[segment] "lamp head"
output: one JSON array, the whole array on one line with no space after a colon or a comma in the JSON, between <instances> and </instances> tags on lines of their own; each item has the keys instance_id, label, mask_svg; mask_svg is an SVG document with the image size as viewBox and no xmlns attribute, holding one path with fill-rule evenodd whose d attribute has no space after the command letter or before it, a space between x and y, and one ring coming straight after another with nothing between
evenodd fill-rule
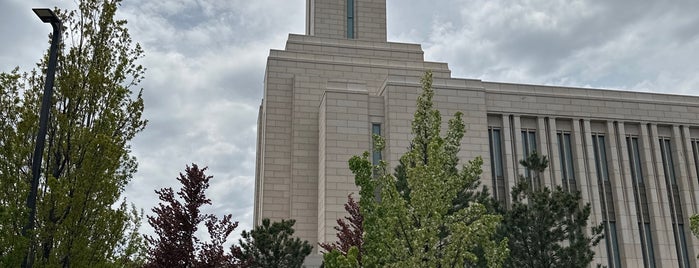
<instances>
[{"instance_id":1,"label":"lamp head","mask_svg":"<svg viewBox=\"0 0 699 268\"><path fill-rule=\"evenodd\" d=\"M34 13L45 23L58 23L61 21L60 20L53 11L53 10L46 8L33 8Z\"/></svg>"}]
</instances>

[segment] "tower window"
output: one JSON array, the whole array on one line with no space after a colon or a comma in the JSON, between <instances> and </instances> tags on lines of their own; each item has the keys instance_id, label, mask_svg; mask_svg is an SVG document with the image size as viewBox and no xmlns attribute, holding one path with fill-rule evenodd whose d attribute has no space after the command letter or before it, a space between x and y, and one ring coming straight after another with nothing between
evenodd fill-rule
<instances>
[{"instance_id":1,"label":"tower window","mask_svg":"<svg viewBox=\"0 0 699 268\"><path fill-rule=\"evenodd\" d=\"M374 149L372 153L372 164L377 166L382 159L381 151ZM381 136L381 124L377 123L373 123L372 126L372 136L375 135Z\"/></svg>"},{"instance_id":2,"label":"tower window","mask_svg":"<svg viewBox=\"0 0 699 268\"><path fill-rule=\"evenodd\" d=\"M354 39L354 29L355 7L354 0L347 0L347 38L350 39Z\"/></svg>"}]
</instances>

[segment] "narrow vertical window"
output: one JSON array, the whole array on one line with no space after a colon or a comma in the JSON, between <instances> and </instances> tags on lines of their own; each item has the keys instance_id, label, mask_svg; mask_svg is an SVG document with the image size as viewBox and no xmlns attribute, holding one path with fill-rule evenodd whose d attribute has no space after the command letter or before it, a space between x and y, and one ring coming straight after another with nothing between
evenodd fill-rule
<instances>
[{"instance_id":1,"label":"narrow vertical window","mask_svg":"<svg viewBox=\"0 0 699 268\"><path fill-rule=\"evenodd\" d=\"M692 148L695 164L696 171L698 176L699 176L699 140L695 139L692 139L691 144L692 144Z\"/></svg>"},{"instance_id":2,"label":"narrow vertical window","mask_svg":"<svg viewBox=\"0 0 699 268\"><path fill-rule=\"evenodd\" d=\"M382 158L382 156L381 151L375 149L373 150L372 151L372 164L377 166ZM373 135L376 135L381 136L381 124L376 123L372 123L372 141L373 139Z\"/></svg>"},{"instance_id":3,"label":"narrow vertical window","mask_svg":"<svg viewBox=\"0 0 699 268\"><path fill-rule=\"evenodd\" d=\"M654 268L655 264L652 241L652 236L650 226L650 217L649 213L643 174L641 165L638 138L634 136L627 136L626 141L629 158L629 164L630 168L637 214L637 218L639 229L639 233L641 240L641 247L643 256L644 266Z\"/></svg>"},{"instance_id":4,"label":"narrow vertical window","mask_svg":"<svg viewBox=\"0 0 699 268\"><path fill-rule=\"evenodd\" d=\"M504 183L504 178L503 159L502 155L501 134L501 130L497 128L489 128L489 136L491 163L491 169L493 181L494 196L497 201L503 202L505 201L506 189Z\"/></svg>"},{"instance_id":5,"label":"narrow vertical window","mask_svg":"<svg viewBox=\"0 0 699 268\"><path fill-rule=\"evenodd\" d=\"M684 228L683 230L684 217L681 205L679 190L675 175L674 163L672 155L670 138L664 137L659 138L660 151L662 160L664 173L666 178L666 183L668 190L668 194L671 216L671 218L677 253L679 260L680 267L688 267L688 261L686 243L684 236Z\"/></svg>"},{"instance_id":6,"label":"narrow vertical window","mask_svg":"<svg viewBox=\"0 0 699 268\"><path fill-rule=\"evenodd\" d=\"M572 192L576 191L575 173L573 163L573 159L571 141L571 133L559 131L557 135L558 136L559 150L560 160L560 164L564 189Z\"/></svg>"},{"instance_id":7,"label":"narrow vertical window","mask_svg":"<svg viewBox=\"0 0 699 268\"><path fill-rule=\"evenodd\" d=\"M678 224L677 228L679 232L680 243L682 256L683 266L687 268L690 267L689 255L688 254L686 237L684 227L683 229L683 224Z\"/></svg>"},{"instance_id":8,"label":"narrow vertical window","mask_svg":"<svg viewBox=\"0 0 699 268\"><path fill-rule=\"evenodd\" d=\"M355 7L354 0L347 0L347 38L350 39L354 39L354 29Z\"/></svg>"},{"instance_id":9,"label":"narrow vertical window","mask_svg":"<svg viewBox=\"0 0 699 268\"><path fill-rule=\"evenodd\" d=\"M535 130L522 130L521 133L522 137L523 153L523 158L525 159L531 154L537 151L536 134ZM531 172L528 168L527 170L526 168L525 173L527 177L531 178Z\"/></svg>"},{"instance_id":10,"label":"narrow vertical window","mask_svg":"<svg viewBox=\"0 0 699 268\"><path fill-rule=\"evenodd\" d=\"M609 179L608 168L607 164L606 151L606 146L605 139L604 135L595 133L593 135L593 144L596 164L596 168L598 177L604 181L608 181Z\"/></svg>"},{"instance_id":11,"label":"narrow vertical window","mask_svg":"<svg viewBox=\"0 0 699 268\"><path fill-rule=\"evenodd\" d=\"M663 163L664 171L666 176L670 181L673 186L677 184L674 168L674 163L673 158L671 152L671 144L669 138L661 138L660 140L661 154Z\"/></svg>"},{"instance_id":12,"label":"narrow vertical window","mask_svg":"<svg viewBox=\"0 0 699 268\"><path fill-rule=\"evenodd\" d=\"M620 257L618 248L618 244L615 221L615 211L613 195L609 176L606 152L606 143L604 134L598 133L593 133L592 136L595 165L598 177L599 190L600 194L603 223L605 228L605 237L609 237L611 239L605 239L608 255L609 267L620 267Z\"/></svg>"},{"instance_id":13,"label":"narrow vertical window","mask_svg":"<svg viewBox=\"0 0 699 268\"><path fill-rule=\"evenodd\" d=\"M615 267L622 268L621 264L620 255L618 244L618 240L615 222L612 221L605 225L605 231L607 239L605 239L607 247L607 251L609 258L609 267Z\"/></svg>"}]
</instances>

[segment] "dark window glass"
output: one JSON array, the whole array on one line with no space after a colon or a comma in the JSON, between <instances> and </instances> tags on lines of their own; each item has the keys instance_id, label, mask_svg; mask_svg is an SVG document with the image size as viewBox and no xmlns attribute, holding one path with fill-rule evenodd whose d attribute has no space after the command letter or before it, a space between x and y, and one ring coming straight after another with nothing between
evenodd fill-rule
<instances>
[{"instance_id":1,"label":"dark window glass","mask_svg":"<svg viewBox=\"0 0 699 268\"><path fill-rule=\"evenodd\" d=\"M629 163L632 180L637 213L637 217L641 242L644 263L644 267L655 267L655 263L650 225L650 217L648 211L648 205L642 169L641 165L638 138L633 136L627 136L626 141L629 159Z\"/></svg>"},{"instance_id":2,"label":"dark window glass","mask_svg":"<svg viewBox=\"0 0 699 268\"><path fill-rule=\"evenodd\" d=\"M699 175L699 140L693 139L691 143L695 162L695 167L698 177Z\"/></svg>"},{"instance_id":3,"label":"dark window glass","mask_svg":"<svg viewBox=\"0 0 699 268\"><path fill-rule=\"evenodd\" d=\"M634 137L627 137L627 148L628 146L631 168L631 172L634 183L643 183L643 176L640 158L640 155L638 143L638 138Z\"/></svg>"},{"instance_id":4,"label":"dark window glass","mask_svg":"<svg viewBox=\"0 0 699 268\"><path fill-rule=\"evenodd\" d=\"M505 197L506 191L504 183L504 177L503 160L502 153L501 134L501 130L496 128L490 128L489 131L490 153L491 159L491 166L493 181L494 192L494 196L496 200L504 201Z\"/></svg>"},{"instance_id":5,"label":"dark window glass","mask_svg":"<svg viewBox=\"0 0 699 268\"><path fill-rule=\"evenodd\" d=\"M563 132L559 132L557 136L558 136L559 149L561 170L564 189L573 191L576 189L575 184L575 173L573 163L572 147L571 142L571 137L570 133Z\"/></svg>"},{"instance_id":6,"label":"dark window glass","mask_svg":"<svg viewBox=\"0 0 699 268\"><path fill-rule=\"evenodd\" d=\"M661 152L663 164L664 171L666 178L670 181L673 186L677 184L675 175L673 158L671 152L671 146L669 138L661 138L660 141Z\"/></svg>"},{"instance_id":7,"label":"dark window glass","mask_svg":"<svg viewBox=\"0 0 699 268\"><path fill-rule=\"evenodd\" d=\"M678 224L678 228L680 241L681 250L680 253L682 254L681 258L683 263L682 267L689 268L690 266L689 258L688 254L686 237L685 235L685 231L683 227L683 224Z\"/></svg>"},{"instance_id":8,"label":"dark window glass","mask_svg":"<svg viewBox=\"0 0 699 268\"><path fill-rule=\"evenodd\" d=\"M537 150L536 136L536 132L533 130L523 130L521 133L522 137L523 153L523 158L525 159L531 154ZM531 177L531 173L529 169L525 169L525 173L527 177Z\"/></svg>"},{"instance_id":9,"label":"dark window glass","mask_svg":"<svg viewBox=\"0 0 699 268\"><path fill-rule=\"evenodd\" d=\"M347 38L352 39L354 38L354 19L355 15L354 8L354 0L347 0Z\"/></svg>"},{"instance_id":10,"label":"dark window glass","mask_svg":"<svg viewBox=\"0 0 699 268\"><path fill-rule=\"evenodd\" d=\"M642 242L641 240L642 251L644 263L644 267L655 268L655 264L653 248L651 231L649 222L643 224L639 223L639 228L641 235Z\"/></svg>"},{"instance_id":11,"label":"dark window glass","mask_svg":"<svg viewBox=\"0 0 699 268\"><path fill-rule=\"evenodd\" d=\"M607 164L606 151L606 145L605 140L603 135L599 134L593 134L593 143L595 158L597 174L600 179L604 181L608 181L609 179L608 168Z\"/></svg>"},{"instance_id":12,"label":"dark window glass","mask_svg":"<svg viewBox=\"0 0 699 268\"><path fill-rule=\"evenodd\" d=\"M607 251L608 255L609 267L622 267L621 265L620 254L618 244L617 234L615 222L611 221L607 223L609 224L605 224L605 231L607 239L606 239Z\"/></svg>"},{"instance_id":13,"label":"dark window glass","mask_svg":"<svg viewBox=\"0 0 699 268\"><path fill-rule=\"evenodd\" d=\"M382 158L382 156L381 151L379 151L373 150L372 155L372 164L377 166ZM375 135L377 135L381 136L381 124L374 123L373 125L372 123L372 136Z\"/></svg>"}]
</instances>

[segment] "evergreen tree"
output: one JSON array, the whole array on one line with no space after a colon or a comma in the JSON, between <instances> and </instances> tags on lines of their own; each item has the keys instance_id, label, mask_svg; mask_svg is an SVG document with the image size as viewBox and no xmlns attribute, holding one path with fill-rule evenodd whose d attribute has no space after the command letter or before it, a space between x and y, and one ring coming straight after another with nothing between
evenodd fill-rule
<instances>
[{"instance_id":1,"label":"evergreen tree","mask_svg":"<svg viewBox=\"0 0 699 268\"><path fill-rule=\"evenodd\" d=\"M533 172L530 178L520 177L518 184L512 190L512 207L506 210L501 231L509 238L510 256L504 266L516 268L527 267L531 268L546 267L589 267L594 255L591 247L597 245L601 239L602 225L594 226L591 230L591 236L586 235L586 227L591 210L589 202L581 207L581 196L579 192L572 193L564 190L558 185L553 191L546 187L542 187L539 183L540 174L548 167L548 161L545 156L541 157L535 152L519 163Z\"/></svg>"},{"instance_id":2,"label":"evergreen tree","mask_svg":"<svg viewBox=\"0 0 699 268\"><path fill-rule=\"evenodd\" d=\"M306 257L312 252L312 247L308 241L302 241L297 237L293 238L295 220L283 220L280 222L271 223L269 219L263 219L262 224L256 227L250 232L242 231L242 238L239 242L240 246L240 250L235 253L236 258L240 260L245 267L263 268L268 267L276 267L301 268Z\"/></svg>"},{"instance_id":3,"label":"evergreen tree","mask_svg":"<svg viewBox=\"0 0 699 268\"><path fill-rule=\"evenodd\" d=\"M148 262L145 267L236 267L238 264L231 254L224 252L223 245L233 230L238 226L238 222L231 222L232 215L226 215L220 220L214 215L201 213L200 208L205 204L211 205L211 200L206 197L205 192L209 186L209 180L214 177L205 175L206 168L200 169L195 163L191 167L187 166L185 171L186 175L181 173L177 180L182 184L182 188L177 192L178 200L172 188L165 188L155 191L163 203L152 209L156 216L148 216L148 222L154 229L157 237L146 236L146 239L151 246L148 253ZM206 226L211 242L204 242L194 235L202 222ZM234 245L231 250L235 252L239 249Z\"/></svg>"},{"instance_id":4,"label":"evergreen tree","mask_svg":"<svg viewBox=\"0 0 699 268\"><path fill-rule=\"evenodd\" d=\"M428 72L422 80L423 90L417 101L417 108L412 125L413 138L408 152L402 156L401 161L404 165L406 191L399 192L396 178L386 173L386 163L382 161L378 167L373 167L368 158L368 153L350 158L350 168L355 175L356 184L360 187L360 207L364 220L364 240L362 262L366 267L445 267L462 266L479 261L473 250L479 247L484 249L487 266L499 267L507 256L506 239L499 243L492 239L502 216L487 213L484 204L474 203L456 209L453 204L460 192L475 181L481 173L482 158L476 158L459 170L457 156L464 130L460 111L449 121L446 137L440 137L441 115L433 106L432 74ZM385 144L379 137L375 142L375 147L380 150ZM380 191L380 200L375 197L375 191Z\"/></svg>"},{"instance_id":5,"label":"evergreen tree","mask_svg":"<svg viewBox=\"0 0 699 268\"><path fill-rule=\"evenodd\" d=\"M143 55L142 49L131 41L125 20L117 19L116 14L121 0L77 0L78 9L73 11L56 10L56 14L63 20L65 37L59 47L54 93L51 104L46 141L37 197L35 229L23 237L20 230L27 223L28 211L25 204L32 175L29 170L38 126L38 118L48 57L44 57L31 72L21 74L18 69L0 75L0 267L18 267L27 252L29 244L35 252L33 262L36 266L50 266L101 267L114 265L125 258L119 254L135 253L133 249L139 249L138 240L130 239L139 214L132 214L125 203L119 204L120 195L136 170L137 164L128 144L147 122L142 119L143 103L140 90L133 90L140 82L145 69L136 63Z\"/></svg>"}]
</instances>

